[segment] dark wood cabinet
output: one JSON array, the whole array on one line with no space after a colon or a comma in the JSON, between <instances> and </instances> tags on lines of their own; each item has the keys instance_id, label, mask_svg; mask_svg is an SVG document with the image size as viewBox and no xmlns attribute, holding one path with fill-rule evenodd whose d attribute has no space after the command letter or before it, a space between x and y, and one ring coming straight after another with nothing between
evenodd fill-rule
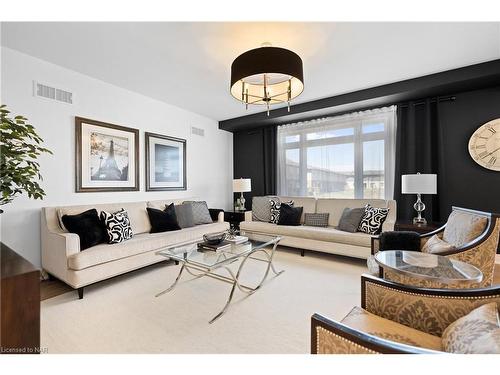
<instances>
[{"instance_id":1,"label":"dark wood cabinet","mask_svg":"<svg viewBox=\"0 0 500 375\"><path fill-rule=\"evenodd\" d=\"M40 271L29 262L4 244L0 243L0 334L0 354L37 354L40 350Z\"/></svg>"},{"instance_id":2,"label":"dark wood cabinet","mask_svg":"<svg viewBox=\"0 0 500 375\"><path fill-rule=\"evenodd\" d=\"M239 230L239 226L240 222L245 221L244 217L245 213L244 211L225 211L224 214L224 221L229 222L232 228L233 227Z\"/></svg>"},{"instance_id":3,"label":"dark wood cabinet","mask_svg":"<svg viewBox=\"0 0 500 375\"><path fill-rule=\"evenodd\" d=\"M428 222L428 223L424 225L420 224L415 224L414 225L412 221L397 221L395 224L394 230L397 231L413 231L422 234L428 233L433 231L439 228L443 225L443 223L433 222Z\"/></svg>"}]
</instances>

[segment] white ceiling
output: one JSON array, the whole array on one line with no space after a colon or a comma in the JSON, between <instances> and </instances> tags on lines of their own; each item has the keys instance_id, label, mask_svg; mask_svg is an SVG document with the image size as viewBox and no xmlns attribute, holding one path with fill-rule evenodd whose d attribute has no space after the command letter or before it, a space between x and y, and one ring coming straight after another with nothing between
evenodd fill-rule
<instances>
[{"instance_id":1,"label":"white ceiling","mask_svg":"<svg viewBox=\"0 0 500 375\"><path fill-rule=\"evenodd\" d=\"M261 111L262 106L247 110L229 94L230 65L236 56L267 41L274 45L291 49L301 56L304 64L305 90L295 103L307 101L500 58L500 23L250 23L140 23L136 22L116 23L65 23L45 22L21 23L2 23L2 45L116 85L215 119L221 120Z\"/></svg>"}]
</instances>

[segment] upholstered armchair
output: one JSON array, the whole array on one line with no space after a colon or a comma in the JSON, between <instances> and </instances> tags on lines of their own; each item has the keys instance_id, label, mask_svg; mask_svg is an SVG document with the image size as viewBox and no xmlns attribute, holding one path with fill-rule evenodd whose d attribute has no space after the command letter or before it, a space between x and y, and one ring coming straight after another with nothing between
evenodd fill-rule
<instances>
[{"instance_id":1,"label":"upholstered armchair","mask_svg":"<svg viewBox=\"0 0 500 375\"><path fill-rule=\"evenodd\" d=\"M444 344L441 337L446 328L478 307L494 302L500 305L500 286L478 289L461 290L443 289L426 289L402 285L370 275L362 275L361 280L362 286L361 307L355 307L339 322L317 314L312 315L311 328L311 354L390 354L394 353L413 354L430 354L443 352ZM493 345L486 347L486 352L495 352L499 348ZM467 340L469 335L457 332L457 336Z\"/></svg>"},{"instance_id":2,"label":"upholstered armchair","mask_svg":"<svg viewBox=\"0 0 500 375\"><path fill-rule=\"evenodd\" d=\"M453 207L447 223L437 230L420 236L420 250L424 249L426 242L435 236L453 246L452 250L442 252L438 254L474 265L482 271L484 277L480 283L467 285L468 288L485 287L492 285L495 257L499 241L500 225L500 216L496 214L466 209L458 207ZM408 285L437 288L449 288L447 284L412 279L389 271L384 271L383 278ZM372 237L371 256L368 260L368 267L371 273L375 275L379 274L378 266L374 260L374 255L380 250L380 242L379 237Z\"/></svg>"}]
</instances>

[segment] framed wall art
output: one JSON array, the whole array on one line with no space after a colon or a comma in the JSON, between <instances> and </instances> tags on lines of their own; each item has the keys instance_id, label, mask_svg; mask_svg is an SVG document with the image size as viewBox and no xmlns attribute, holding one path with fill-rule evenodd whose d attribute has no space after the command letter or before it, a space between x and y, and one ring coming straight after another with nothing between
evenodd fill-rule
<instances>
[{"instance_id":1,"label":"framed wall art","mask_svg":"<svg viewBox=\"0 0 500 375\"><path fill-rule=\"evenodd\" d=\"M146 152L146 191L186 190L186 140L152 133L145 132Z\"/></svg>"},{"instance_id":2,"label":"framed wall art","mask_svg":"<svg viewBox=\"0 0 500 375\"><path fill-rule=\"evenodd\" d=\"M139 191L139 131L140 130L79 117L75 117L76 153L76 192L102 192L125 191Z\"/></svg>"}]
</instances>

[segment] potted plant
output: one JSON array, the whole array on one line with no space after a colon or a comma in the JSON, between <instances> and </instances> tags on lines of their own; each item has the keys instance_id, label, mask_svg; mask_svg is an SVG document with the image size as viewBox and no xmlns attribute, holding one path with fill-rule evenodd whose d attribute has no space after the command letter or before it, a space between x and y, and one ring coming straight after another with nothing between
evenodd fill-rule
<instances>
[{"instance_id":1,"label":"potted plant","mask_svg":"<svg viewBox=\"0 0 500 375\"><path fill-rule=\"evenodd\" d=\"M26 118L22 116L11 117L5 105L0 105L0 184L1 188L0 207L13 201L16 196L25 192L29 198L38 199L43 199L45 192L39 185L38 181L43 179L40 173L40 166L37 159L41 154L46 153L52 154L51 151L41 146L43 142L42 138L36 133L34 127L28 123ZM4 212L0 208L0 213Z\"/></svg>"}]
</instances>

